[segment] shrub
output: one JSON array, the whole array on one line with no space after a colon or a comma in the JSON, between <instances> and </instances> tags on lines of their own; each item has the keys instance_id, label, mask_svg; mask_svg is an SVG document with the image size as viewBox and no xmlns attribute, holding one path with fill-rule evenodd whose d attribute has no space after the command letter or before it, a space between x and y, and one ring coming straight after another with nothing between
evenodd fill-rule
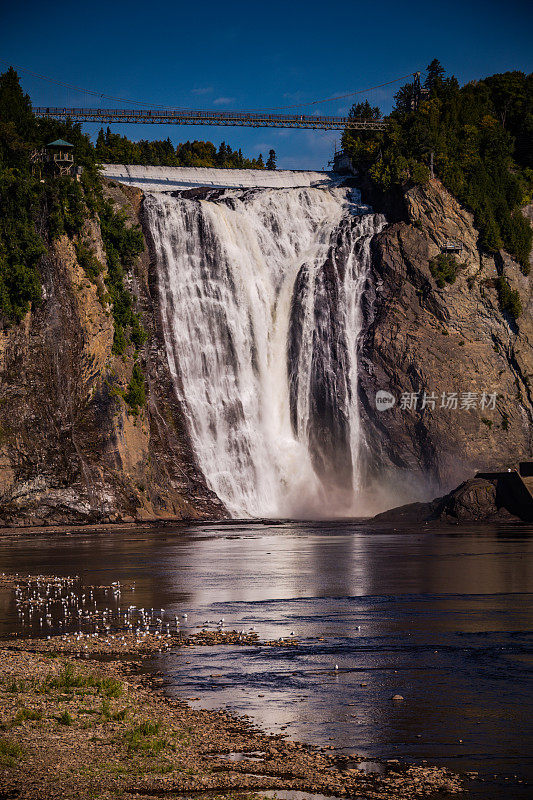
<instances>
[{"instance_id":1,"label":"shrub","mask_svg":"<svg viewBox=\"0 0 533 800\"><path fill-rule=\"evenodd\" d=\"M457 276L458 266L455 257L451 254L441 253L430 261L430 270L439 288L444 288L446 282L451 284L455 282Z\"/></svg>"},{"instance_id":2,"label":"shrub","mask_svg":"<svg viewBox=\"0 0 533 800\"><path fill-rule=\"evenodd\" d=\"M507 280L501 275L496 282L496 287L498 292L499 302L502 310L508 312L515 320L522 314L522 306L519 293L517 290L511 289Z\"/></svg>"},{"instance_id":3,"label":"shrub","mask_svg":"<svg viewBox=\"0 0 533 800\"><path fill-rule=\"evenodd\" d=\"M108 272L106 283L110 297L115 329L113 345L113 354L123 355L131 341L137 352L146 339L146 334L141 324L139 315L134 311L131 292L124 285L124 268L130 268L144 249L144 239L139 226L127 226L127 218L124 212L116 212L110 201L102 200L98 208L102 237L106 253Z\"/></svg>"},{"instance_id":4,"label":"shrub","mask_svg":"<svg viewBox=\"0 0 533 800\"><path fill-rule=\"evenodd\" d=\"M94 283L103 270L103 265L96 257L91 249L80 241L76 246L76 254L79 264L84 270L88 278Z\"/></svg>"},{"instance_id":5,"label":"shrub","mask_svg":"<svg viewBox=\"0 0 533 800\"><path fill-rule=\"evenodd\" d=\"M144 406L146 402L146 398L145 383L143 374L139 364L135 362L133 367L132 374L128 388L124 396L126 402L134 414L138 414L140 408Z\"/></svg>"}]
</instances>

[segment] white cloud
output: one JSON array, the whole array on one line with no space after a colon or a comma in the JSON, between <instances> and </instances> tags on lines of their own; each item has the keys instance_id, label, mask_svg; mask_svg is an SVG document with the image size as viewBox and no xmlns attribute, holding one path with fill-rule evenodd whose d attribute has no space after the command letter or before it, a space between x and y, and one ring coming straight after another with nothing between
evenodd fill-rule
<instances>
[{"instance_id":1,"label":"white cloud","mask_svg":"<svg viewBox=\"0 0 533 800\"><path fill-rule=\"evenodd\" d=\"M308 98L309 96L308 94L302 91L297 91L293 92L287 92L283 93L283 97L286 99L297 102L303 101L303 100Z\"/></svg>"},{"instance_id":2,"label":"white cloud","mask_svg":"<svg viewBox=\"0 0 533 800\"><path fill-rule=\"evenodd\" d=\"M192 90L192 93L196 95L203 95L211 93L214 91L213 87L209 86L205 86L207 87L199 87Z\"/></svg>"},{"instance_id":3,"label":"white cloud","mask_svg":"<svg viewBox=\"0 0 533 800\"><path fill-rule=\"evenodd\" d=\"M213 105L229 105L235 102L236 98L234 97L230 97L220 96L222 97L218 97L213 100Z\"/></svg>"}]
</instances>

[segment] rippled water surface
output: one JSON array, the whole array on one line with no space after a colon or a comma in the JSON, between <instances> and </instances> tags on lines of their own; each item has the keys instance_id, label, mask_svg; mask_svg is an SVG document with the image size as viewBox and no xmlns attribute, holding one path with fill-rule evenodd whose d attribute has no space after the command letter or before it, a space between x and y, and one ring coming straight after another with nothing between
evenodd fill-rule
<instances>
[{"instance_id":1,"label":"rippled water surface","mask_svg":"<svg viewBox=\"0 0 533 800\"><path fill-rule=\"evenodd\" d=\"M85 584L135 583L135 590L124 591L120 603L165 609L166 615L187 614L183 628L216 627L223 617L226 628L255 629L261 639L295 636L299 645L288 648L248 647L190 648L158 655L151 666L164 674L168 690L205 708L225 707L237 713L247 713L261 725L299 739L373 757L436 762L460 771L479 770L487 781L472 788L479 797L531 798L533 778L533 527L481 527L385 531L351 523L229 524L87 535L20 537L0 541L0 571L81 576ZM11 593L0 592L0 636L12 633L19 625ZM392 701L393 694L402 694L404 701Z\"/></svg>"}]
</instances>

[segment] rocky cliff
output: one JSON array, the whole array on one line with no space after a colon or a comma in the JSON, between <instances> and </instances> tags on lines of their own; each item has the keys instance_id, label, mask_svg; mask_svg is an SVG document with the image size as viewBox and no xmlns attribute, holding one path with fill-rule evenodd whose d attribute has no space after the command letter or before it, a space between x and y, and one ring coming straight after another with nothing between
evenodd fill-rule
<instances>
[{"instance_id":1,"label":"rocky cliff","mask_svg":"<svg viewBox=\"0 0 533 800\"><path fill-rule=\"evenodd\" d=\"M498 469L533 455L533 282L504 252L492 257L480 255L472 217L435 179L406 193L402 213L373 239L371 265L363 300L364 331L360 342L360 401L365 442L363 456L369 500L368 513L412 500L425 500L440 495L482 470ZM90 280L77 258L75 243L64 235L54 242L41 265L44 301L18 324L0 327L0 524L45 524L100 521L221 518L226 512L198 471L167 365L157 298L156 273L148 229L144 231L147 246L125 278L148 336L139 356L147 388L147 403L137 414L124 399L134 364L133 345L121 356L113 355L113 316L96 282ZM461 243L456 280L438 287L430 264L450 239ZM135 224L141 217L142 191L105 181L104 193ZM496 281L500 275L520 294L523 312L516 320L502 309ZM98 218L87 218L83 235L106 272L106 258ZM379 412L374 397L381 389L393 394L395 405ZM524 211L533 220L533 205Z\"/></svg>"},{"instance_id":2,"label":"rocky cliff","mask_svg":"<svg viewBox=\"0 0 533 800\"><path fill-rule=\"evenodd\" d=\"M523 275L518 265L504 252L492 257L481 255L477 247L478 236L471 217L435 178L425 187L416 187L405 194L405 220L390 225L374 239L372 264L364 302L365 328L361 346L360 396L366 441L365 460L367 479L373 486L371 510L412 499L429 499L473 476L478 469L494 469L533 455L533 317L532 276ZM439 288L429 265L450 239L461 243L463 250L455 256L459 266L455 281ZM519 291L523 311L517 320L502 310L497 288L497 277L505 276L511 288ZM388 391L396 400L395 406L378 412L374 398L378 390ZM457 393L457 408L449 397ZM496 393L494 409L489 396ZM531 219L531 207L525 210Z\"/></svg>"},{"instance_id":3,"label":"rocky cliff","mask_svg":"<svg viewBox=\"0 0 533 800\"><path fill-rule=\"evenodd\" d=\"M123 398L133 369L132 347L122 356L113 355L113 321L109 305L99 298L98 286L88 278L76 257L75 243L64 235L52 245L42 263L43 301L38 308L28 313L21 324L0 328L0 525L172 518L209 518L225 516L223 507L207 488L195 465L166 364L155 297L154 275L147 247L126 278L149 338L139 354L147 387L147 405L135 414ZM107 183L103 190L117 208L124 208L132 225L137 219L142 193ZM83 234L106 271L106 261L98 219L87 219Z\"/></svg>"}]
</instances>

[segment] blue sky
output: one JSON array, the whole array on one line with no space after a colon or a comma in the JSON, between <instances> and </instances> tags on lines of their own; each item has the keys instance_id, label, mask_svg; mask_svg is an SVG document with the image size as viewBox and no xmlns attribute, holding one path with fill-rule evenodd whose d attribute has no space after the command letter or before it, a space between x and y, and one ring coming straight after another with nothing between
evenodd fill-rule
<instances>
[{"instance_id":1,"label":"blue sky","mask_svg":"<svg viewBox=\"0 0 533 800\"><path fill-rule=\"evenodd\" d=\"M82 3L54 0L50 3L2 0L0 12L0 58L9 63L108 95L158 104L193 108L249 110L293 105L374 86L424 67L436 56L462 83L509 69L533 72L533 3L526 0L493 1L410 2L384 0L380 3L316 0L257 3L237 0L190 2L99 0ZM218 145L222 139L251 156L275 148L280 168L324 168L331 154L337 134L286 130L130 125L113 128L133 139L170 137L174 143L191 139L209 139ZM120 105L43 82L21 72L22 83L36 105ZM397 85L369 93L368 99L388 113ZM351 102L343 100L302 109L301 113L313 112L345 114Z\"/></svg>"}]
</instances>

